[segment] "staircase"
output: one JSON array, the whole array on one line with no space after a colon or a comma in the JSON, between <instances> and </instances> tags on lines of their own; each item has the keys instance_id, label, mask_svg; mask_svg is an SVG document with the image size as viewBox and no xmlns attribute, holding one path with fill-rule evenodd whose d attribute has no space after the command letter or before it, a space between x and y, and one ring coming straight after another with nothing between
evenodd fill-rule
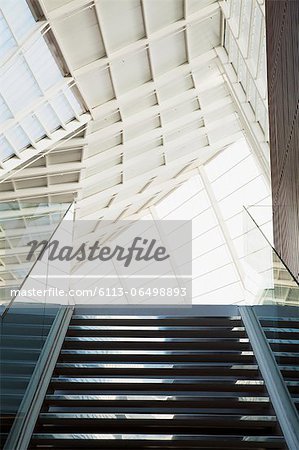
<instances>
[{"instance_id":1,"label":"staircase","mask_svg":"<svg viewBox=\"0 0 299 450\"><path fill-rule=\"evenodd\" d=\"M29 448L34 449L140 449L239 449L285 449L286 445L281 433L240 316L226 315L219 316L163 315L159 316L137 315L102 315L83 313L78 308L73 316L42 407Z\"/></svg>"}]
</instances>

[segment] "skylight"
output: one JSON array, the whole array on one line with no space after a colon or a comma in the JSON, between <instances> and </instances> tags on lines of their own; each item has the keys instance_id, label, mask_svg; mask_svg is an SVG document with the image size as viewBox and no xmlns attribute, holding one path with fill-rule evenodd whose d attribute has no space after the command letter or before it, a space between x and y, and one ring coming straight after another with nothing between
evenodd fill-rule
<instances>
[{"instance_id":1,"label":"skylight","mask_svg":"<svg viewBox=\"0 0 299 450\"><path fill-rule=\"evenodd\" d=\"M49 30L46 22L36 22L25 0L0 0L0 30L2 38L0 48L1 67L0 72L0 139L1 143L0 162L4 162L14 156L18 157L26 148L31 146L39 150L44 149L38 143L45 138L50 142L52 135L56 130L64 128L67 123L82 113L82 108L72 92L70 80L64 78L43 37Z\"/></svg>"}]
</instances>

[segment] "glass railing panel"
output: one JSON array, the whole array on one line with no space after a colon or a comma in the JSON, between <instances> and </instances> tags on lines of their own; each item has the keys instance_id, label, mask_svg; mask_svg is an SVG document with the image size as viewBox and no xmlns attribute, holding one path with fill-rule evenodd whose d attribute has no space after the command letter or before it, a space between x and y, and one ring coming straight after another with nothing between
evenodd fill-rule
<instances>
[{"instance_id":1,"label":"glass railing panel","mask_svg":"<svg viewBox=\"0 0 299 450\"><path fill-rule=\"evenodd\" d=\"M58 204L53 204L37 203L36 201L21 203L15 201L7 203L0 203L0 210L1 214L0 225L0 304L8 304L13 300L15 289L19 289L31 270L35 260L38 255L33 255L29 262L27 258L28 254L28 242L35 239L39 241L48 240L66 212L69 205L64 203Z\"/></svg>"},{"instance_id":2,"label":"glass railing panel","mask_svg":"<svg viewBox=\"0 0 299 450\"><path fill-rule=\"evenodd\" d=\"M254 300L254 310L269 345L272 351L284 382L288 390L295 407L299 413L298 388L298 353L299 331L299 287L295 277L273 247L272 226L269 226L269 220L272 216L272 206L250 206L244 213L244 221L247 231L247 262L259 283L254 284L258 294Z\"/></svg>"},{"instance_id":3,"label":"glass railing panel","mask_svg":"<svg viewBox=\"0 0 299 450\"><path fill-rule=\"evenodd\" d=\"M255 313L259 320L265 336L272 351L283 380L289 392L295 408L299 414L298 381L298 352L299 330L299 310L298 306L288 306L272 305L270 306L258 306L254 307Z\"/></svg>"},{"instance_id":4,"label":"glass railing panel","mask_svg":"<svg viewBox=\"0 0 299 450\"><path fill-rule=\"evenodd\" d=\"M290 305L299 306L299 286L295 278L285 263L276 252L273 246L272 217L272 206L252 206L244 209L244 232L246 237L245 242L245 250L244 265L246 269L246 291L248 304Z\"/></svg>"},{"instance_id":5,"label":"glass railing panel","mask_svg":"<svg viewBox=\"0 0 299 450\"><path fill-rule=\"evenodd\" d=\"M2 241L0 275L1 279L0 338L0 369L1 373L0 382L1 449L14 420L20 420L24 414L23 400L33 372L41 370L37 363L52 325L60 308L59 299L55 298L50 299L47 295L38 296L30 295L30 288L37 287L34 275L36 269L39 274L43 274L43 285L48 286L47 274L52 272L48 264L39 265L38 254L28 263L26 259L29 250L27 244L32 239L48 241L53 237L59 228L63 227L64 220L72 220L73 215L70 204L58 204L54 205L29 203L20 209L18 204L14 203L8 204L0 203L2 212L1 217L1 237ZM20 295L23 291L27 292L26 296Z\"/></svg>"},{"instance_id":6,"label":"glass railing panel","mask_svg":"<svg viewBox=\"0 0 299 450\"><path fill-rule=\"evenodd\" d=\"M1 319L0 329L1 337L1 356L0 397L1 442L0 448L3 448L4 442L16 416L21 417L22 413L19 409L44 344L51 326L58 310L58 307L53 305L50 307L42 303L37 305L27 304L22 305L20 304L11 306L4 316Z\"/></svg>"}]
</instances>

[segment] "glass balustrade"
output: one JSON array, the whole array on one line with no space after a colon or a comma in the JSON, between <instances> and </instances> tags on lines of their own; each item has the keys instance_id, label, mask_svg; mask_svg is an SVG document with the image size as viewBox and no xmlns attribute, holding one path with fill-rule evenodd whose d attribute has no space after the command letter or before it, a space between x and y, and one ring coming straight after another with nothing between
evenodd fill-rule
<instances>
[{"instance_id":1,"label":"glass balustrade","mask_svg":"<svg viewBox=\"0 0 299 450\"><path fill-rule=\"evenodd\" d=\"M7 203L0 203L1 218L0 221L0 305L8 305L14 298L15 291L21 287L32 268L38 255L36 252L29 261L27 257L29 250L28 244L31 240L44 241L49 240L51 236L67 211L69 204L50 204L30 202L19 204L19 202L11 202Z\"/></svg>"},{"instance_id":2,"label":"glass balustrade","mask_svg":"<svg viewBox=\"0 0 299 450\"><path fill-rule=\"evenodd\" d=\"M249 304L293 306L299 306L299 286L295 277L273 247L272 214L272 206L251 206L244 209L244 223L245 245L243 258L242 258L245 270L245 282L247 302Z\"/></svg>"},{"instance_id":3,"label":"glass balustrade","mask_svg":"<svg viewBox=\"0 0 299 450\"><path fill-rule=\"evenodd\" d=\"M71 211L69 204L38 204L29 202L21 205L18 201L10 203L0 203L1 218L0 223L0 301L1 305L0 314L0 358L1 362L0 391L1 447L2 449L8 432L15 418L20 419L23 413L22 402L33 372L39 370L37 363L51 327L59 309L58 301L49 302L47 296L35 298L23 297L16 293L19 289L37 284L38 280L34 281L30 278L37 266L40 273L45 273L44 283L47 279L46 275L50 269L47 263L41 268L37 253L31 261L26 260L28 249L27 243L32 239L48 241L67 218Z\"/></svg>"}]
</instances>

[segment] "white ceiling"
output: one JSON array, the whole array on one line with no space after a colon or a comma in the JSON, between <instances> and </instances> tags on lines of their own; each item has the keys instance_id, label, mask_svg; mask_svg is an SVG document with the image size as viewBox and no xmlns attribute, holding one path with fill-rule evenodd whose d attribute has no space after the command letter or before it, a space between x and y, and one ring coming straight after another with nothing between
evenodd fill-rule
<instances>
[{"instance_id":1,"label":"white ceiling","mask_svg":"<svg viewBox=\"0 0 299 450\"><path fill-rule=\"evenodd\" d=\"M45 18L34 24L33 34L39 36L44 28L63 57L63 66L68 68L67 76L60 78L63 88L71 87L80 108L69 123L65 120L55 132L50 131L39 141L21 152L17 152L0 167L0 200L5 210L4 202L14 202L22 216L24 207L41 203L48 210L56 203L67 203L76 198L76 218L107 220L142 217L149 212L151 206L163 201L202 167L246 134L253 150L253 157L268 181L268 125L261 108L266 108L265 73L263 69L265 32L261 25L257 42L252 36L257 33L256 21L260 10L263 24L264 12L259 0L249 0L252 6L249 13L245 0L232 0L220 2L212 0L38 0ZM14 51L19 57L24 51L22 43L17 40ZM242 34L245 17L250 17L248 36ZM252 105L252 88L263 96ZM249 79L255 67L259 68L257 80L252 83ZM245 61L247 83L242 84L244 68L242 57ZM42 92L42 100L45 104L50 101L47 92ZM28 113L36 115L36 101ZM31 63L33 68L38 57L36 53ZM25 44L31 48L31 42L27 36ZM19 117L14 117L13 125L19 122ZM54 94L62 90L59 84ZM59 113L59 105L53 111ZM237 56L233 46L237 46ZM238 11L238 2L242 5Z\"/></svg>"},{"instance_id":2,"label":"white ceiling","mask_svg":"<svg viewBox=\"0 0 299 450\"><path fill-rule=\"evenodd\" d=\"M99 0L95 1L81 0L63 1L41 0L40 4L45 15L45 23L54 35L70 72L68 79L75 83L92 118L83 132L77 127L74 139L60 137L53 151L17 174L10 173L2 178L2 201L24 198L39 202L67 201L77 196L77 217L98 218L138 217L146 212L150 205L157 202L185 180L199 164L203 164L241 137L244 124L227 82L227 68L219 54L223 43L222 7L227 16L231 7L232 13L226 24L243 23L242 17L249 14L245 6L236 19L234 2L219 2L212 0ZM7 163L24 167L23 159L11 158ZM46 155L53 145L46 136L43 144ZM11 180L25 178L23 182Z\"/></svg>"},{"instance_id":3,"label":"white ceiling","mask_svg":"<svg viewBox=\"0 0 299 450\"><path fill-rule=\"evenodd\" d=\"M55 2L47 0L40 2L68 65L93 119L88 125L87 133L82 141L84 169L81 180L77 210L77 216L92 219L102 218L115 220L120 217L138 217L175 187L181 184L198 164L202 164L240 137L241 126L236 113L236 109L226 87L214 48L221 44L221 11L217 1L147 0L114 0Z\"/></svg>"}]
</instances>

